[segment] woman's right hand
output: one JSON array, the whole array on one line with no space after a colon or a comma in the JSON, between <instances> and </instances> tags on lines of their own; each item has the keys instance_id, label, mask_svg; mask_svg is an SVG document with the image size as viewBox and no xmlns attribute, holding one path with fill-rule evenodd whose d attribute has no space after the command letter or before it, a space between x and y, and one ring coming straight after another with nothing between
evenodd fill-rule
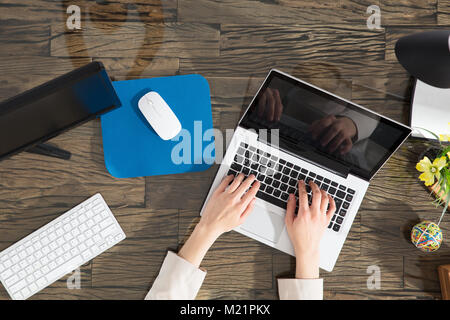
<instances>
[{"instance_id":1,"label":"woman's right hand","mask_svg":"<svg viewBox=\"0 0 450 320\"><path fill-rule=\"evenodd\" d=\"M296 278L306 279L319 277L319 248L321 239L336 209L336 206L333 198L311 181L310 184L313 194L311 206L309 206L305 182L301 179L298 183L299 195L299 209L296 216L295 212L296 204L295 196L292 193L289 197L285 219L288 233L294 248L297 261L296 268Z\"/></svg>"}]
</instances>

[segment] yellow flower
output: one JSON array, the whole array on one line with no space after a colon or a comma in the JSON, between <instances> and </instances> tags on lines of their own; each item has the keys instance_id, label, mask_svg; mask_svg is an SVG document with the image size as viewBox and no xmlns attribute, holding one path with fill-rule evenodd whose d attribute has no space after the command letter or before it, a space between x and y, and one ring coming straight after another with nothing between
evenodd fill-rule
<instances>
[{"instance_id":1,"label":"yellow flower","mask_svg":"<svg viewBox=\"0 0 450 320\"><path fill-rule=\"evenodd\" d=\"M447 154L447 156L450 160L450 150Z\"/></svg>"},{"instance_id":2,"label":"yellow flower","mask_svg":"<svg viewBox=\"0 0 450 320\"><path fill-rule=\"evenodd\" d=\"M425 156L418 164L417 162L416 168L418 171L423 172L419 177L420 180L424 181L426 186L431 186L435 181L435 179L440 180L440 170L447 165L447 161L445 156L440 158L436 158L432 164L429 158Z\"/></svg>"}]
</instances>

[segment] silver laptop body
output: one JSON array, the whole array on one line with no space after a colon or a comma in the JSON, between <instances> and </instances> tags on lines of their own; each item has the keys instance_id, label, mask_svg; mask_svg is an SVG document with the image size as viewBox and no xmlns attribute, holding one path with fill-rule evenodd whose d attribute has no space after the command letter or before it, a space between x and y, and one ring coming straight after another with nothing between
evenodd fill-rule
<instances>
[{"instance_id":1,"label":"silver laptop body","mask_svg":"<svg viewBox=\"0 0 450 320\"><path fill-rule=\"evenodd\" d=\"M231 173L255 174L261 183L261 189L258 193L254 210L243 224L233 230L293 256L294 252L284 223L286 196L293 190L297 191L296 183L297 179L312 180L332 195L339 206L321 241L320 248L320 267L327 271L332 271L372 178L381 167L410 135L410 128L276 69L272 69L269 73L238 124L206 199L205 204L225 176ZM326 117L346 117L354 122L358 137L354 137L350 151L340 155L327 151L327 146L322 146L310 136L311 128L320 121L325 124L320 126L324 138L332 128L326 126ZM267 98L268 95L280 97L275 103ZM203 215L204 205L199 215Z\"/></svg>"}]
</instances>

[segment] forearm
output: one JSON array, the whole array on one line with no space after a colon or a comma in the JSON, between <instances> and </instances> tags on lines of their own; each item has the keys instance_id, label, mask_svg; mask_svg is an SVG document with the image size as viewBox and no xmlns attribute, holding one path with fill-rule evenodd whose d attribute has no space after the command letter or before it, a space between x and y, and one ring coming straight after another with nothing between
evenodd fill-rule
<instances>
[{"instance_id":1,"label":"forearm","mask_svg":"<svg viewBox=\"0 0 450 320\"><path fill-rule=\"evenodd\" d=\"M178 254L181 257L195 266L199 267L204 257L209 249L214 243L218 236L204 228L201 224L197 224L193 232L181 249Z\"/></svg>"},{"instance_id":2,"label":"forearm","mask_svg":"<svg viewBox=\"0 0 450 320\"><path fill-rule=\"evenodd\" d=\"M308 254L310 255L302 254L297 254L296 257L296 272L295 277L298 279L319 279L319 254Z\"/></svg>"}]
</instances>

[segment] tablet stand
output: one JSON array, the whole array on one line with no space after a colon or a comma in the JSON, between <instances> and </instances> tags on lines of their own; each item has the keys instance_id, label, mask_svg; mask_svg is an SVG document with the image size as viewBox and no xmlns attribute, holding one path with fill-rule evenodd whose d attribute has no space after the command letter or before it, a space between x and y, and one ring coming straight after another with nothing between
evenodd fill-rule
<instances>
[{"instance_id":1,"label":"tablet stand","mask_svg":"<svg viewBox=\"0 0 450 320\"><path fill-rule=\"evenodd\" d=\"M45 144L43 143L32 147L29 149L25 151L29 153L44 155L47 156L61 159L65 160L69 160L71 157L71 153L62 149L56 147L49 144Z\"/></svg>"}]
</instances>

